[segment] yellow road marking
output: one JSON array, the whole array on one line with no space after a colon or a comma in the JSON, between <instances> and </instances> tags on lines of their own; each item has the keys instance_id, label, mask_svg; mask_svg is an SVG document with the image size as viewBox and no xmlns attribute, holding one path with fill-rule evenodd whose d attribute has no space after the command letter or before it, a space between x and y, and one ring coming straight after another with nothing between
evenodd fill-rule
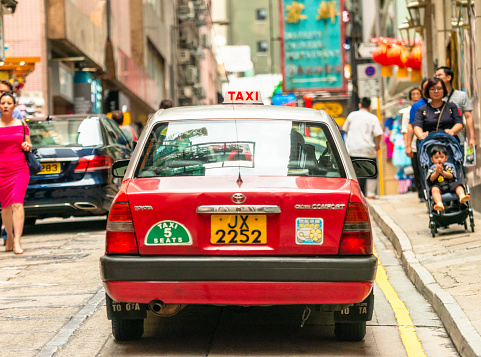
<instances>
[{"instance_id":1,"label":"yellow road marking","mask_svg":"<svg viewBox=\"0 0 481 357\"><path fill-rule=\"evenodd\" d=\"M410 317L410 314L404 303L400 298L390 283L385 269L381 264L380 260L378 260L378 266L376 278L376 281L378 285L383 292L386 298L393 309L397 322L400 333L400 336L407 353L408 357L415 356L426 356L416 333L414 325ZM376 251L374 247L374 254L377 257Z\"/></svg>"}]
</instances>

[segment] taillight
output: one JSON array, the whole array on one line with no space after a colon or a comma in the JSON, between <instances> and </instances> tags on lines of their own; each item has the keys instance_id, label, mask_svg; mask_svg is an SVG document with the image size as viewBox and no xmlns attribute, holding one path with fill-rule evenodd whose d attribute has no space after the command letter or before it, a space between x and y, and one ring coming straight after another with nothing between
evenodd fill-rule
<instances>
[{"instance_id":1,"label":"taillight","mask_svg":"<svg viewBox=\"0 0 481 357\"><path fill-rule=\"evenodd\" d=\"M350 203L348 206L344 223L339 250L339 255L356 255L360 254L364 255L368 255L372 254L373 248L371 226L368 212L365 206L359 203Z\"/></svg>"},{"instance_id":2,"label":"taillight","mask_svg":"<svg viewBox=\"0 0 481 357\"><path fill-rule=\"evenodd\" d=\"M81 173L102 170L110 169L112 165L112 161L110 157L106 156L88 155L90 156L81 157L79 160L77 165L74 170L75 173Z\"/></svg>"},{"instance_id":3,"label":"taillight","mask_svg":"<svg viewBox=\"0 0 481 357\"><path fill-rule=\"evenodd\" d=\"M111 208L107 222L106 235L106 254L138 254L138 248L133 223L130 208L128 202L115 202Z\"/></svg>"}]
</instances>

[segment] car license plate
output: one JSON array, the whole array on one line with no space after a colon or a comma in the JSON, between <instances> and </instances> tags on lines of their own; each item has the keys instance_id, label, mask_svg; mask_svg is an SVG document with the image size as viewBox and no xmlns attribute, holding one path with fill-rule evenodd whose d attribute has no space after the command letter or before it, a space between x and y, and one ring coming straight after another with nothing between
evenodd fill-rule
<instances>
[{"instance_id":1,"label":"car license plate","mask_svg":"<svg viewBox=\"0 0 481 357\"><path fill-rule=\"evenodd\" d=\"M55 174L60 173L60 163L41 163L42 167L42 170L37 174Z\"/></svg>"},{"instance_id":2,"label":"car license plate","mask_svg":"<svg viewBox=\"0 0 481 357\"><path fill-rule=\"evenodd\" d=\"M267 244L266 215L211 215L211 243L214 244Z\"/></svg>"}]
</instances>

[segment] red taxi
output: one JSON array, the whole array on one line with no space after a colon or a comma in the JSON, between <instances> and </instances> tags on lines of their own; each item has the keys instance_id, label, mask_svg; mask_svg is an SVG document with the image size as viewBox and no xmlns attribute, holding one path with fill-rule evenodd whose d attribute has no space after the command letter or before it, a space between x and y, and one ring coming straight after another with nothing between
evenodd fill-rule
<instances>
[{"instance_id":1,"label":"red taxi","mask_svg":"<svg viewBox=\"0 0 481 357\"><path fill-rule=\"evenodd\" d=\"M158 111L147 123L131 160L118 161L113 165L114 176L123 177L122 186L111 208L107 225L105 254L100 261L102 279L107 295L107 311L116 340L139 339L143 333L143 322L148 310L158 315L173 315L188 304L241 305L279 305L296 304L334 313L335 335L342 340L358 341L363 339L373 310L373 290L377 261L373 253L371 224L365 199L359 188L357 177L376 177L376 166L372 160L350 160L336 124L325 112L302 108L263 106L257 92L227 92L225 105L176 108Z\"/></svg>"}]
</instances>

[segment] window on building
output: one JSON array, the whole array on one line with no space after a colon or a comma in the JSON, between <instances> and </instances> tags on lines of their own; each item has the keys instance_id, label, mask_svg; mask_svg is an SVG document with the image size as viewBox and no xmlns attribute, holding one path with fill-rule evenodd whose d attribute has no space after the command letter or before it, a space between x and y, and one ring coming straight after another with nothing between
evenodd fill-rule
<instances>
[{"instance_id":1,"label":"window on building","mask_svg":"<svg viewBox=\"0 0 481 357\"><path fill-rule=\"evenodd\" d=\"M268 49L268 42L265 40L261 40L263 41L257 41L257 46L256 44L257 49L257 53L263 54L267 53Z\"/></svg>"},{"instance_id":2,"label":"window on building","mask_svg":"<svg viewBox=\"0 0 481 357\"><path fill-rule=\"evenodd\" d=\"M267 21L267 10L264 8L260 8L262 9L256 9L256 20L259 21Z\"/></svg>"},{"instance_id":3,"label":"window on building","mask_svg":"<svg viewBox=\"0 0 481 357\"><path fill-rule=\"evenodd\" d=\"M165 87L165 76L164 78L165 70L165 60L157 50L151 41L149 39L147 46L147 74L155 81L157 88L159 88L161 92L161 97L164 97Z\"/></svg>"}]
</instances>

